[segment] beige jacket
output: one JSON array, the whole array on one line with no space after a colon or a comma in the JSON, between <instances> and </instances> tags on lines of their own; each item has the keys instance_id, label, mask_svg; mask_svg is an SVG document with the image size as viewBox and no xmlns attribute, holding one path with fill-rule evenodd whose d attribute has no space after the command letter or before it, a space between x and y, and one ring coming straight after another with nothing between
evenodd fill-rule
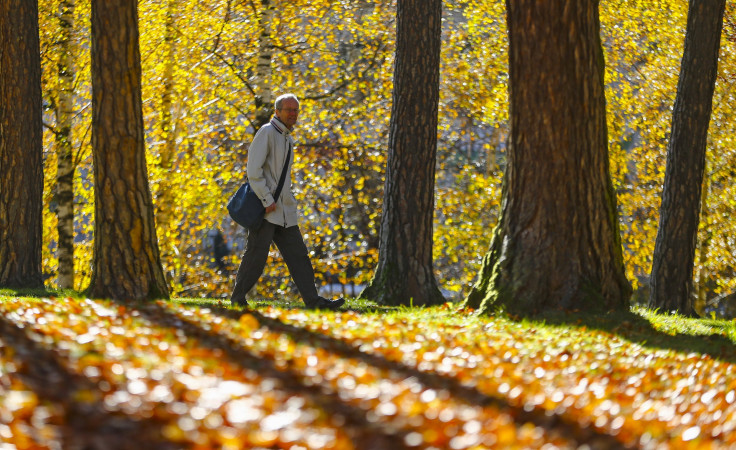
<instances>
[{"instance_id":1,"label":"beige jacket","mask_svg":"<svg viewBox=\"0 0 736 450\"><path fill-rule=\"evenodd\" d=\"M265 220L284 227L290 227L298 224L297 202L291 190L291 171L294 153L294 143L289 129L280 121L275 116L270 122L258 130L248 150L247 174L250 185L265 207L271 205L274 201L273 197L282 171L289 148L292 148L290 160L286 169L288 171L281 194L276 204L276 209L265 216Z\"/></svg>"}]
</instances>

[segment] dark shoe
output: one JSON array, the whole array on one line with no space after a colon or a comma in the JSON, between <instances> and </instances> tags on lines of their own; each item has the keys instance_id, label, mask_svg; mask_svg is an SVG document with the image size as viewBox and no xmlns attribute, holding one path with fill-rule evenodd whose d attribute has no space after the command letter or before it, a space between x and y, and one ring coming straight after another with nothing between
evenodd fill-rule
<instances>
[{"instance_id":1,"label":"dark shoe","mask_svg":"<svg viewBox=\"0 0 736 450\"><path fill-rule=\"evenodd\" d=\"M232 300L231 298L231 305L235 307L242 308L240 309L248 308L249 306L248 302L245 299L241 300Z\"/></svg>"},{"instance_id":2,"label":"dark shoe","mask_svg":"<svg viewBox=\"0 0 736 450\"><path fill-rule=\"evenodd\" d=\"M316 300L305 301L305 304L308 309L323 309L336 310L343 306L345 302L344 298L340 298L335 300L330 300L323 297L318 297Z\"/></svg>"}]
</instances>

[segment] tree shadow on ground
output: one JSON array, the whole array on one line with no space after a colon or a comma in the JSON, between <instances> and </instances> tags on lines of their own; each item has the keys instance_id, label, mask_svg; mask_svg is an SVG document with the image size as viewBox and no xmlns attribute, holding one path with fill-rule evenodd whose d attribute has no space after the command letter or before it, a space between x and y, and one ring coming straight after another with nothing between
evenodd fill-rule
<instances>
[{"instance_id":1,"label":"tree shadow on ground","mask_svg":"<svg viewBox=\"0 0 736 450\"><path fill-rule=\"evenodd\" d=\"M293 395L300 396L307 399L322 409L331 417L343 423L339 426L350 435L358 450L391 449L402 449L407 448L404 442L408 433L404 430L396 430L383 427L368 418L365 412L344 402L337 393L319 384L311 384L300 374L289 368L289 364L260 357L247 349L241 343L226 335L181 318L159 304L142 302L138 304L120 303L127 307L133 307L147 320L160 326L181 330L187 338L196 339L204 346L222 351L225 356L242 368L255 371L259 376L275 380L277 388ZM238 311L214 307L218 311L228 311L232 314L243 314Z\"/></svg>"},{"instance_id":2,"label":"tree shadow on ground","mask_svg":"<svg viewBox=\"0 0 736 450\"><path fill-rule=\"evenodd\" d=\"M568 439L600 449L622 448L624 446L612 436L595 431L592 427L584 427L556 413L528 405L523 407L512 405L505 398L488 395L472 387L464 385L454 378L431 372L426 372L386 358L380 355L365 352L346 342L339 339L283 322L278 319L268 317L255 310L237 310L226 308L211 308L214 313L230 320L238 321L243 314L249 314L256 318L261 325L273 331L287 335L296 343L322 349L341 357L355 359L379 369L385 369L408 379L415 379L430 389L449 392L454 398L475 406L496 408L514 418L517 424L531 423L542 428L556 432Z\"/></svg>"},{"instance_id":3,"label":"tree shadow on ground","mask_svg":"<svg viewBox=\"0 0 736 450\"><path fill-rule=\"evenodd\" d=\"M0 317L0 355L15 362L16 368L7 375L16 378L35 393L42 403L47 402L64 406L58 410L65 412L58 427L63 448L94 450L175 450L183 447L163 439L160 432L162 424L152 419L133 418L122 412L110 412L101 399L102 391L97 384L85 377L71 371L65 364L65 358L59 356L41 340L31 337L26 329L20 327L5 317ZM88 395L91 393L100 393L99 398Z\"/></svg>"},{"instance_id":4,"label":"tree shadow on ground","mask_svg":"<svg viewBox=\"0 0 736 450\"><path fill-rule=\"evenodd\" d=\"M675 332L671 333L658 329L652 321L633 311L622 311L595 315L591 314L551 312L539 317L530 318L529 320L542 322L546 325L584 327L616 335L633 343L652 349L670 350L682 353L696 353L706 355L712 358L731 363L736 363L736 343L725 335L724 325L710 324L707 326L714 329L714 333L699 332L695 330L689 333ZM673 320L684 321L697 321L699 320L673 316Z\"/></svg>"}]
</instances>

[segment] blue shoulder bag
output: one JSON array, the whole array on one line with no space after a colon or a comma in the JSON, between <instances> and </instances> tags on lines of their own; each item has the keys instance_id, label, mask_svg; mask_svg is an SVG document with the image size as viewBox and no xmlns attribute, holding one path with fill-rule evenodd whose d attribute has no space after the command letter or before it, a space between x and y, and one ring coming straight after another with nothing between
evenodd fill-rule
<instances>
[{"instance_id":1,"label":"blue shoulder bag","mask_svg":"<svg viewBox=\"0 0 736 450\"><path fill-rule=\"evenodd\" d=\"M245 182L237 191L230 200L227 206L228 211L232 219L240 225L250 230L256 230L261 227L265 214L265 208L262 202L251 188L249 182ZM291 144L289 144L289 149L274 196L274 202L278 201L285 181L289 160L291 156Z\"/></svg>"}]
</instances>

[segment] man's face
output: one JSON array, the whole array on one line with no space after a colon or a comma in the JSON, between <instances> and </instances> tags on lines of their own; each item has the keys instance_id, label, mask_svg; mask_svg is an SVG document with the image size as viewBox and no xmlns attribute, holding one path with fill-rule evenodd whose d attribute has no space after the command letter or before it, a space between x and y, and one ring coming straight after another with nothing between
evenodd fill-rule
<instances>
[{"instance_id":1,"label":"man's face","mask_svg":"<svg viewBox=\"0 0 736 450\"><path fill-rule=\"evenodd\" d=\"M281 104L281 108L276 111L276 115L278 119L282 122L291 130L297 122L299 111L299 105L296 100L287 98Z\"/></svg>"}]
</instances>

